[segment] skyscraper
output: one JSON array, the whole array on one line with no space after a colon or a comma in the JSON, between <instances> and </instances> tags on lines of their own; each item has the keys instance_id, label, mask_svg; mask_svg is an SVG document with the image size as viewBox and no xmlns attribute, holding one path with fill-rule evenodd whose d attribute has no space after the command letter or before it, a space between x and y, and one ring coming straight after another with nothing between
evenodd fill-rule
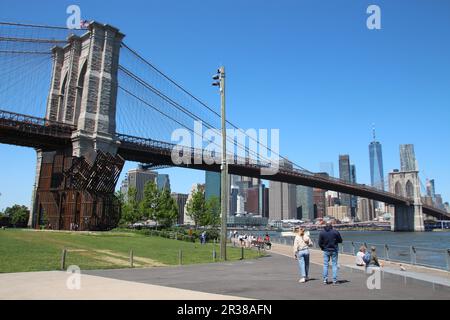
<instances>
[{"instance_id":1,"label":"skyscraper","mask_svg":"<svg viewBox=\"0 0 450 320\"><path fill-rule=\"evenodd\" d=\"M400 154L401 170L402 172L413 171L418 171L415 155L414 149L414 145L412 144L401 144L400 147Z\"/></svg>"},{"instance_id":2,"label":"skyscraper","mask_svg":"<svg viewBox=\"0 0 450 320\"><path fill-rule=\"evenodd\" d=\"M434 179L428 180L427 178L426 188L427 196L431 197L434 201L435 197L435 181Z\"/></svg>"},{"instance_id":3,"label":"skyscraper","mask_svg":"<svg viewBox=\"0 0 450 320\"><path fill-rule=\"evenodd\" d=\"M120 189L120 193L122 193L122 194L125 198L126 199L127 197L129 188L128 183L128 178L126 174L126 177L122 180Z\"/></svg>"},{"instance_id":4,"label":"skyscraper","mask_svg":"<svg viewBox=\"0 0 450 320\"><path fill-rule=\"evenodd\" d=\"M232 185L231 187L230 198L229 207L229 211L230 215L236 215L237 211L237 199L239 192L239 188L236 186Z\"/></svg>"},{"instance_id":5,"label":"skyscraper","mask_svg":"<svg viewBox=\"0 0 450 320\"><path fill-rule=\"evenodd\" d=\"M268 218L269 218L269 193L270 189L268 188L264 188L263 205L263 217Z\"/></svg>"},{"instance_id":6,"label":"skyscraper","mask_svg":"<svg viewBox=\"0 0 450 320\"><path fill-rule=\"evenodd\" d=\"M352 195L350 196L351 202L351 217L355 218L357 210L358 198L357 196ZM356 166L353 164L351 164L350 169L350 174L352 184L357 182L356 175Z\"/></svg>"},{"instance_id":7,"label":"skyscraper","mask_svg":"<svg viewBox=\"0 0 450 320\"><path fill-rule=\"evenodd\" d=\"M358 201L358 205L357 216L360 222L361 221L368 221L372 220L375 216L375 212L374 201L369 199L364 198L360 198Z\"/></svg>"},{"instance_id":8,"label":"skyscraper","mask_svg":"<svg viewBox=\"0 0 450 320\"><path fill-rule=\"evenodd\" d=\"M245 212L253 214L258 215L260 214L259 203L259 195L260 189L257 187L252 187L247 190L246 208Z\"/></svg>"},{"instance_id":9,"label":"skyscraper","mask_svg":"<svg viewBox=\"0 0 450 320\"><path fill-rule=\"evenodd\" d=\"M214 196L220 199L221 193L221 175L219 172L215 172L205 171L205 199L207 200Z\"/></svg>"},{"instance_id":10,"label":"skyscraper","mask_svg":"<svg viewBox=\"0 0 450 320\"><path fill-rule=\"evenodd\" d=\"M296 186L291 184L274 181L269 181L269 216L270 220L277 220L294 219L297 215ZM284 160L280 160L280 167L288 168L292 169L292 163Z\"/></svg>"},{"instance_id":11,"label":"skyscraper","mask_svg":"<svg viewBox=\"0 0 450 320\"><path fill-rule=\"evenodd\" d=\"M258 197L259 196L258 202L259 210L258 214L262 216L264 216L265 195L265 191L266 189L265 184L261 183L260 183L258 187L259 191Z\"/></svg>"},{"instance_id":12,"label":"skyscraper","mask_svg":"<svg viewBox=\"0 0 450 320\"><path fill-rule=\"evenodd\" d=\"M349 155L339 155L339 175L340 179L345 181L347 182L351 182L350 165L350 160Z\"/></svg>"},{"instance_id":13,"label":"skyscraper","mask_svg":"<svg viewBox=\"0 0 450 320\"><path fill-rule=\"evenodd\" d=\"M381 190L385 190L384 177L383 161L382 152L382 146L380 142L376 141L375 129L373 129L373 141L369 145L370 170L371 178L371 185L376 188Z\"/></svg>"},{"instance_id":14,"label":"skyscraper","mask_svg":"<svg viewBox=\"0 0 450 320\"><path fill-rule=\"evenodd\" d=\"M230 175L230 189L233 186L237 186L237 184L240 180L241 182L241 176L237 175Z\"/></svg>"},{"instance_id":15,"label":"skyscraper","mask_svg":"<svg viewBox=\"0 0 450 320\"><path fill-rule=\"evenodd\" d=\"M163 190L166 189L170 191L171 190L170 186L170 182L169 175L167 174L160 174L158 173L156 181L157 186L159 190Z\"/></svg>"},{"instance_id":16,"label":"skyscraper","mask_svg":"<svg viewBox=\"0 0 450 320\"><path fill-rule=\"evenodd\" d=\"M340 179L345 181L347 182L351 182L350 161L349 155L340 155L339 158L339 175ZM350 208L351 204L351 199L350 195L346 194L340 194L341 204L343 206L347 206L345 207Z\"/></svg>"},{"instance_id":17,"label":"skyscraper","mask_svg":"<svg viewBox=\"0 0 450 320\"><path fill-rule=\"evenodd\" d=\"M143 199L145 184L149 182L149 181L156 182L157 177L159 173L144 168L140 166L136 169L132 169L128 171L125 182L122 182L122 186L121 191L126 195L130 187L135 188L137 193L136 195L136 199L138 202Z\"/></svg>"},{"instance_id":18,"label":"skyscraper","mask_svg":"<svg viewBox=\"0 0 450 320\"><path fill-rule=\"evenodd\" d=\"M313 188L313 210L314 208L313 218L322 218L326 216L326 197L325 195L327 191L319 188ZM329 176L327 172L321 172L317 174L326 178L330 177Z\"/></svg>"},{"instance_id":19,"label":"skyscraper","mask_svg":"<svg viewBox=\"0 0 450 320\"><path fill-rule=\"evenodd\" d=\"M175 201L177 203L178 213L177 223L180 224L184 224L185 210L185 206L188 198L188 194L175 193L171 193L171 196Z\"/></svg>"},{"instance_id":20,"label":"skyscraper","mask_svg":"<svg viewBox=\"0 0 450 320\"><path fill-rule=\"evenodd\" d=\"M445 210L445 208L443 200L441 194L435 194L435 199L434 203L435 207L439 208L437 209Z\"/></svg>"},{"instance_id":21,"label":"skyscraper","mask_svg":"<svg viewBox=\"0 0 450 320\"><path fill-rule=\"evenodd\" d=\"M350 175L351 181L352 183L356 183L357 182L356 175L356 166L353 164L351 164L350 167Z\"/></svg>"},{"instance_id":22,"label":"skyscraper","mask_svg":"<svg viewBox=\"0 0 450 320\"><path fill-rule=\"evenodd\" d=\"M297 219L307 220L305 219L313 220L314 218L313 188L305 186L298 185L296 188L297 213Z\"/></svg>"}]
</instances>

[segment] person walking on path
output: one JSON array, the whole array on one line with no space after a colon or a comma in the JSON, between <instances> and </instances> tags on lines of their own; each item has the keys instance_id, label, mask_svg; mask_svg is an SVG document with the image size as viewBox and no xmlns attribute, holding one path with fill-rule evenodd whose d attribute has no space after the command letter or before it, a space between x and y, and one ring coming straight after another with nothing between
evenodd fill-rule
<instances>
[{"instance_id":1,"label":"person walking on path","mask_svg":"<svg viewBox=\"0 0 450 320\"><path fill-rule=\"evenodd\" d=\"M303 283L308 281L309 268L309 264L310 256L309 247L313 245L309 235L305 234L305 228L296 228L297 234L295 237L293 249L294 257L298 262L300 278L299 283Z\"/></svg>"},{"instance_id":2,"label":"person walking on path","mask_svg":"<svg viewBox=\"0 0 450 320\"><path fill-rule=\"evenodd\" d=\"M323 252L324 261L323 270L323 283L328 285L328 276L329 262L331 259L332 265L332 271L333 285L337 284L338 270L338 245L342 242L342 238L339 232L333 229L331 222L327 222L326 225L319 235L319 246Z\"/></svg>"}]
</instances>

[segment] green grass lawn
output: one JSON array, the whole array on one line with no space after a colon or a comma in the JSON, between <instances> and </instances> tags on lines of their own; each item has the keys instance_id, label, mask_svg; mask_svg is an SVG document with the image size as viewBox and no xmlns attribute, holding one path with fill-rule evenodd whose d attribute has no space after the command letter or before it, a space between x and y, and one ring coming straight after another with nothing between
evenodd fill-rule
<instances>
[{"instance_id":1,"label":"green grass lawn","mask_svg":"<svg viewBox=\"0 0 450 320\"><path fill-rule=\"evenodd\" d=\"M214 246L219 257L219 245L209 244L203 245L158 237L147 236L131 232L62 232L40 231L21 229L0 230L0 273L13 272L56 270L60 269L62 250L67 248L66 266L76 265L82 269L129 268L129 251L133 249L134 267L142 267L174 265L179 265L179 250L182 249L182 258L183 264L207 263L213 262L212 255ZM241 249L230 247L227 250L228 260L239 260L241 255ZM245 249L245 259L259 257L258 251Z\"/></svg>"}]
</instances>

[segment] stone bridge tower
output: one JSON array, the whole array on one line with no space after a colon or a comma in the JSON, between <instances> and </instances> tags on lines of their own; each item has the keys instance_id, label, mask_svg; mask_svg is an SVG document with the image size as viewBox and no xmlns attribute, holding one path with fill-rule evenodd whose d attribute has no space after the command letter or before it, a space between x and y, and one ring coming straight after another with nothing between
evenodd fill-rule
<instances>
[{"instance_id":1,"label":"stone bridge tower","mask_svg":"<svg viewBox=\"0 0 450 320\"><path fill-rule=\"evenodd\" d=\"M112 26L91 22L86 33L80 36L70 35L64 47L54 47L52 76L47 104L46 116L50 126L53 121L73 126L72 145L63 150L37 150L37 167L35 189L33 193L33 213L30 218L30 225L34 227L46 225L55 229L92 229L107 228L114 220L109 213L118 211L114 207L114 188L123 165L123 159L116 155L118 146L115 139L116 127L116 115L117 83L120 47L124 35Z\"/></svg>"},{"instance_id":2,"label":"stone bridge tower","mask_svg":"<svg viewBox=\"0 0 450 320\"><path fill-rule=\"evenodd\" d=\"M72 35L68 38L68 44L64 47L57 47L53 48L54 58L52 80L46 115L47 119L78 126L72 137L74 156L81 156L93 150L101 150L115 155L117 148L114 139L116 131L116 118L117 78L120 46L124 35L112 26L92 22L89 26L89 31L80 37Z\"/></svg>"},{"instance_id":3,"label":"stone bridge tower","mask_svg":"<svg viewBox=\"0 0 450 320\"><path fill-rule=\"evenodd\" d=\"M394 215L392 218L391 227L393 231L424 231L424 219L422 209L422 204L418 171L399 172L398 170L394 170L394 172L389 173L389 191L396 194L413 200L414 202L409 205L395 205Z\"/></svg>"}]
</instances>

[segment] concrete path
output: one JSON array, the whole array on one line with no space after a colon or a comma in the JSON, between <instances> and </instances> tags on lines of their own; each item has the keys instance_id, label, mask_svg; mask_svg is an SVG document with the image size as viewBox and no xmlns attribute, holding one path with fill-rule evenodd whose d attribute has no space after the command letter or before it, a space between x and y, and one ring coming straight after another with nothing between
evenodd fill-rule
<instances>
[{"instance_id":1,"label":"concrete path","mask_svg":"<svg viewBox=\"0 0 450 320\"><path fill-rule=\"evenodd\" d=\"M320 300L339 299L348 299L352 300L365 299L450 299L450 289L444 286L432 285L428 282L416 281L409 279L405 282L403 278L384 273L381 280L381 288L370 290L367 286L367 276L361 271L341 267L339 276L340 284L336 286L322 284L322 267L316 263L311 264L311 281L303 284L298 283L297 266L295 259L278 254L272 254L270 256L254 260L236 262L147 269L108 270L88 271L88 274L110 278L142 283L160 285L197 291L259 299L316 299Z\"/></svg>"},{"instance_id":2,"label":"concrete path","mask_svg":"<svg viewBox=\"0 0 450 320\"><path fill-rule=\"evenodd\" d=\"M0 274L0 299L162 299L180 300L191 299L299 299L303 300L312 299L320 300L341 299L357 300L374 299L450 299L450 287L437 282L410 276L416 273L410 270L405 273L396 270L393 265L386 267L380 278L380 289L369 289L367 285L367 276L363 271L353 266L354 256L340 255L339 285L335 286L322 284L322 256L320 251L312 251L311 257L310 276L311 280L303 284L298 283L298 270L296 261L292 257L291 247L275 244L267 257L253 260L245 260L236 262L166 267L81 271L81 290L69 290L66 285L69 274L60 271ZM431 269L424 277L437 277ZM390 273L387 268L393 268Z\"/></svg>"},{"instance_id":3,"label":"concrete path","mask_svg":"<svg viewBox=\"0 0 450 320\"><path fill-rule=\"evenodd\" d=\"M66 300L70 299L83 300L98 300L102 299L115 300L184 300L188 299L195 300L234 300L243 298L226 295L221 295L167 287L136 282L132 282L83 274L81 276L80 283L81 285L79 290L72 290L67 288L67 282L70 274L60 271L51 271L47 272L36 272L0 274L0 300L20 299L33 300L39 299L42 300ZM71 287L73 288L77 281L69 281Z\"/></svg>"}]
</instances>

